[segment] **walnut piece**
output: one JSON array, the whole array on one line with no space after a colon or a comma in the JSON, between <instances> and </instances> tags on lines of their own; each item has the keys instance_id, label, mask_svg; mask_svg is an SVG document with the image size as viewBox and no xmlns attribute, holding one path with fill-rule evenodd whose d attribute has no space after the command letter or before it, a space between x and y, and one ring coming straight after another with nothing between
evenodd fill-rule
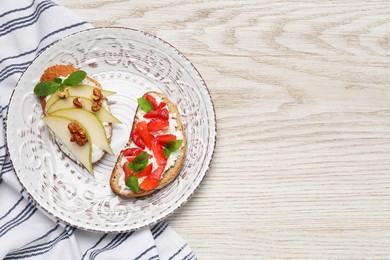
<instances>
[{"instance_id":1,"label":"walnut piece","mask_svg":"<svg viewBox=\"0 0 390 260\"><path fill-rule=\"evenodd\" d=\"M58 94L56 95L60 96L58 97L62 99L67 98L69 97L69 93L67 88L64 89L58 92Z\"/></svg>"},{"instance_id":2,"label":"walnut piece","mask_svg":"<svg viewBox=\"0 0 390 260\"><path fill-rule=\"evenodd\" d=\"M96 112L100 110L101 108L101 104L94 102L93 103L91 107L91 110L94 112Z\"/></svg>"},{"instance_id":3,"label":"walnut piece","mask_svg":"<svg viewBox=\"0 0 390 260\"><path fill-rule=\"evenodd\" d=\"M75 97L73 100L73 104L78 108L83 108L84 106L84 104L80 101L79 97Z\"/></svg>"},{"instance_id":4,"label":"walnut piece","mask_svg":"<svg viewBox=\"0 0 390 260\"><path fill-rule=\"evenodd\" d=\"M88 139L85 132L83 130L76 122L72 122L68 124L68 130L70 131L71 135L70 142L75 142L80 146L84 146L88 141Z\"/></svg>"},{"instance_id":5,"label":"walnut piece","mask_svg":"<svg viewBox=\"0 0 390 260\"><path fill-rule=\"evenodd\" d=\"M92 98L93 102L91 109L94 112L100 111L103 100L103 94L102 94L100 89L96 87L93 90Z\"/></svg>"}]
</instances>

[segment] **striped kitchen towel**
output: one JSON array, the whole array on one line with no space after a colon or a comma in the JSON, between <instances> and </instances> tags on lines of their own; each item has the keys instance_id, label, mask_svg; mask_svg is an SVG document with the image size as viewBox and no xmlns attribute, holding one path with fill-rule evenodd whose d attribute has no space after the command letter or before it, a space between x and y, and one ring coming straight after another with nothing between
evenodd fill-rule
<instances>
[{"instance_id":1,"label":"striped kitchen towel","mask_svg":"<svg viewBox=\"0 0 390 260\"><path fill-rule=\"evenodd\" d=\"M42 0L1 0L0 5L0 115L3 124L3 129L0 128L0 259L117 259L197 259L187 244L163 221L149 228L134 232L117 234L106 234L92 233L74 228L58 221L54 221L38 210L34 203L23 190L14 173L8 156L4 133L9 100L19 78L35 57L54 41L74 32L92 27L68 10L50 1Z\"/></svg>"}]
</instances>

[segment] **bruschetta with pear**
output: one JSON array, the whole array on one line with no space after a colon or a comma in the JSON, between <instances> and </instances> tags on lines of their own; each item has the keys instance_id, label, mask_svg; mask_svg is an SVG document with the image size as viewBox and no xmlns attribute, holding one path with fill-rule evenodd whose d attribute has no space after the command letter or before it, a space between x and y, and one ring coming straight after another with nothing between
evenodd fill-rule
<instances>
[{"instance_id":1,"label":"bruschetta with pear","mask_svg":"<svg viewBox=\"0 0 390 260\"><path fill-rule=\"evenodd\" d=\"M88 76L86 72L78 69L71 65L57 64L46 69L43 73L38 84L34 87L34 93L39 96L44 116L42 119L48 127L51 135L53 139L63 153L73 160L82 165L93 175L93 169L92 165L102 159L105 153L113 154L110 144L113 123L121 123L116 117L111 114L110 107L107 97L116 93L115 92L104 90L99 82Z\"/></svg>"}]
</instances>

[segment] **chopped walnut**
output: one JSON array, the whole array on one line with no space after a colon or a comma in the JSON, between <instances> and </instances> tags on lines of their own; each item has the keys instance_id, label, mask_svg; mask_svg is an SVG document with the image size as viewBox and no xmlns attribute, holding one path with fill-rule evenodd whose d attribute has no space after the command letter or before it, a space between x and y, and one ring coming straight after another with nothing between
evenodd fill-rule
<instances>
[{"instance_id":1,"label":"chopped walnut","mask_svg":"<svg viewBox=\"0 0 390 260\"><path fill-rule=\"evenodd\" d=\"M77 123L73 122L68 124L68 130L70 131L71 135L70 142L75 142L80 146L84 146L88 141L88 139L85 132L83 130Z\"/></svg>"},{"instance_id":2,"label":"chopped walnut","mask_svg":"<svg viewBox=\"0 0 390 260\"><path fill-rule=\"evenodd\" d=\"M94 112L96 112L100 110L101 109L101 105L98 103L94 102L91 107L91 110Z\"/></svg>"},{"instance_id":3,"label":"chopped walnut","mask_svg":"<svg viewBox=\"0 0 390 260\"><path fill-rule=\"evenodd\" d=\"M61 99L69 97L69 93L67 88L64 89L58 92L58 94L57 94Z\"/></svg>"},{"instance_id":4,"label":"chopped walnut","mask_svg":"<svg viewBox=\"0 0 390 260\"><path fill-rule=\"evenodd\" d=\"M93 89L93 93L92 97L93 103L91 109L94 112L100 111L103 100L103 94L102 94L100 89L96 87Z\"/></svg>"},{"instance_id":5,"label":"chopped walnut","mask_svg":"<svg viewBox=\"0 0 390 260\"><path fill-rule=\"evenodd\" d=\"M79 97L75 97L73 100L73 104L77 107L79 108L83 108L84 106L84 104L80 101Z\"/></svg>"}]
</instances>

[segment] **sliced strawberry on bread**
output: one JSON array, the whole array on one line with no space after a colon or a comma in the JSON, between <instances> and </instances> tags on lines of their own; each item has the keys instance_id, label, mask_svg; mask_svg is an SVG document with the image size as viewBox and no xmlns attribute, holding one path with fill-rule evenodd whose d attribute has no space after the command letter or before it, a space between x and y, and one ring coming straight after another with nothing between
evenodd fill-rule
<instances>
[{"instance_id":1,"label":"sliced strawberry on bread","mask_svg":"<svg viewBox=\"0 0 390 260\"><path fill-rule=\"evenodd\" d=\"M179 112L175 104L170 101L166 96L161 93L155 92L148 92L138 99L138 106L128 142L118 157L110 178L110 185L113 192L122 197L137 197L147 195L160 189L174 180L179 173L185 161L186 147L186 138Z\"/></svg>"}]
</instances>

